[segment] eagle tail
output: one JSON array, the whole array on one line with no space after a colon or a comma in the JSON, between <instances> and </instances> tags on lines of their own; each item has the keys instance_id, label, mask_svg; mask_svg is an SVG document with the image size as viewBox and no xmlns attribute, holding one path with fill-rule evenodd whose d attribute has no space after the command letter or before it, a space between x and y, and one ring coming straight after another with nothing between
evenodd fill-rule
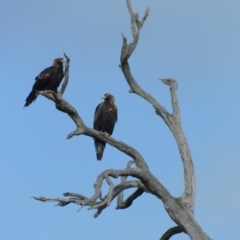
<instances>
[{"instance_id":1,"label":"eagle tail","mask_svg":"<svg viewBox=\"0 0 240 240\"><path fill-rule=\"evenodd\" d=\"M34 90L32 90L26 99L26 102L24 106L25 107L29 106L33 101L35 101L38 95L36 91Z\"/></svg>"},{"instance_id":2,"label":"eagle tail","mask_svg":"<svg viewBox=\"0 0 240 240\"><path fill-rule=\"evenodd\" d=\"M95 144L96 154L97 160L101 160L103 155L104 150L106 143L101 141L95 140Z\"/></svg>"}]
</instances>

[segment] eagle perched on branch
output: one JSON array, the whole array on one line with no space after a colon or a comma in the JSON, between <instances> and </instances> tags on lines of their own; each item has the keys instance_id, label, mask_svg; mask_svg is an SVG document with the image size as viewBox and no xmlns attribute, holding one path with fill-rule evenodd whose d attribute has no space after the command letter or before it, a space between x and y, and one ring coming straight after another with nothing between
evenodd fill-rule
<instances>
[{"instance_id":1,"label":"eagle perched on branch","mask_svg":"<svg viewBox=\"0 0 240 240\"><path fill-rule=\"evenodd\" d=\"M105 101L99 104L96 108L94 118L94 129L108 134L111 135L113 132L115 124L117 121L117 108L115 104L114 103L115 99L113 95L109 94L104 94L104 96L102 97ZM102 158L106 142L101 141L96 139L94 139L97 160L101 160Z\"/></svg>"},{"instance_id":2,"label":"eagle perched on branch","mask_svg":"<svg viewBox=\"0 0 240 240\"><path fill-rule=\"evenodd\" d=\"M52 66L45 69L35 78L35 82L32 88L32 90L26 99L26 102L24 106L25 107L29 106L33 101L35 101L38 95L38 91L50 90L56 92L64 76L63 65L63 64L68 59L62 58L58 58L53 61L53 65Z\"/></svg>"}]
</instances>

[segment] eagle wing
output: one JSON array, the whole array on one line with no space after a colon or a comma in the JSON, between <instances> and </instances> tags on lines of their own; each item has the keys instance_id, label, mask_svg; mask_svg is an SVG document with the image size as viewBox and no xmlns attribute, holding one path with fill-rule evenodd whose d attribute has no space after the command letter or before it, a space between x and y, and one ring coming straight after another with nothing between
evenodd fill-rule
<instances>
[{"instance_id":1,"label":"eagle wing","mask_svg":"<svg viewBox=\"0 0 240 240\"><path fill-rule=\"evenodd\" d=\"M52 66L45 69L35 78L35 82L33 86L33 90L37 91L44 90L50 90L49 87L51 84L51 83L55 77L57 73L57 69L56 68Z\"/></svg>"},{"instance_id":2,"label":"eagle wing","mask_svg":"<svg viewBox=\"0 0 240 240\"><path fill-rule=\"evenodd\" d=\"M56 68L52 66L45 69L35 78L35 82L32 88L32 91L31 91L26 99L26 102L24 106L25 107L29 106L33 101L35 101L38 95L38 91L47 90L51 90L56 91L58 86L55 86L56 84L57 73L57 69ZM61 83L61 80L60 81Z\"/></svg>"},{"instance_id":3,"label":"eagle wing","mask_svg":"<svg viewBox=\"0 0 240 240\"><path fill-rule=\"evenodd\" d=\"M103 110L102 112L103 104L104 103L101 103L96 107L94 117L94 122L93 126L95 130L99 130L100 125L103 117L102 116Z\"/></svg>"}]
</instances>

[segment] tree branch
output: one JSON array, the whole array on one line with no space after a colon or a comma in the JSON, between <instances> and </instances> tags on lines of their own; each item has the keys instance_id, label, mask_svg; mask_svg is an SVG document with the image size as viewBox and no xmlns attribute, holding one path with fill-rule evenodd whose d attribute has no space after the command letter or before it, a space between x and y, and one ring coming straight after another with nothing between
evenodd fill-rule
<instances>
[{"instance_id":1,"label":"tree branch","mask_svg":"<svg viewBox=\"0 0 240 240\"><path fill-rule=\"evenodd\" d=\"M168 79L161 79L162 82L170 87L171 101L172 103L173 113L169 118L170 120L168 126L172 132L176 140L182 160L183 163L184 173L185 190L183 194L182 195L182 203L187 207L193 212L194 212L194 205L196 190L195 176L192 158L189 146L186 138L181 126L181 122L180 111L177 95L177 81L171 78L166 78Z\"/></svg>"},{"instance_id":2,"label":"tree branch","mask_svg":"<svg viewBox=\"0 0 240 240\"><path fill-rule=\"evenodd\" d=\"M141 28L149 13L150 9L148 7L146 10L143 19L139 24L138 18L138 14L133 13L130 0L127 0L127 3L130 16L131 20L131 30L133 39L133 43L127 44L127 38L122 35L123 37L123 43L121 52L120 63L120 67L130 87L130 91L131 93L135 93L137 94L146 100L151 103L156 110L156 113L160 115L164 120L164 121L168 121L168 114L166 110L149 94L141 88L132 75L130 69L128 62L128 60L135 49L137 45L140 33Z\"/></svg>"},{"instance_id":3,"label":"tree branch","mask_svg":"<svg viewBox=\"0 0 240 240\"><path fill-rule=\"evenodd\" d=\"M180 226L177 226L173 227L166 231L162 237L161 236L160 240L169 240L173 235L178 234L184 232L184 231Z\"/></svg>"},{"instance_id":4,"label":"tree branch","mask_svg":"<svg viewBox=\"0 0 240 240\"><path fill-rule=\"evenodd\" d=\"M165 79L161 79L162 82L170 87L171 99L173 111L173 114L172 114L174 118L176 118L179 122L180 124L180 112L177 96L177 89L178 85L176 80L169 78Z\"/></svg>"},{"instance_id":5,"label":"tree branch","mask_svg":"<svg viewBox=\"0 0 240 240\"><path fill-rule=\"evenodd\" d=\"M130 88L130 92L134 93L138 95L150 103L155 109L157 114L161 117L172 132L177 142L180 154L182 159L184 171L184 176L185 190L182 197L183 204L187 206L192 212L194 211L195 189L195 177L192 159L189 147L185 136L182 130L181 126L180 111L177 96L177 84L176 80L168 78L169 79L163 79L162 82L170 87L171 98L172 102L173 114L168 113L165 108L161 106L155 98L141 88L132 75L129 67L128 60L135 49L137 45L142 24L140 24L140 29L138 26L138 15L133 13L131 6L130 0L127 0L127 3L131 20L131 27L133 42L127 45L127 39L123 36L123 43L121 53L120 62L120 67ZM142 23L145 21L148 15L149 9L147 9L144 16Z\"/></svg>"},{"instance_id":6,"label":"tree branch","mask_svg":"<svg viewBox=\"0 0 240 240\"><path fill-rule=\"evenodd\" d=\"M124 201L123 198L123 191L121 191L118 195L117 201L117 205L116 209L125 209L131 206L133 201L144 193L145 191L147 191L142 188L138 188L137 190ZM126 183L127 176L122 176L121 178L121 182L122 184ZM126 169L129 169L134 162L132 160L128 162Z\"/></svg>"},{"instance_id":7,"label":"tree branch","mask_svg":"<svg viewBox=\"0 0 240 240\"><path fill-rule=\"evenodd\" d=\"M67 60L65 64L65 68L64 73L65 71L65 77L64 82L63 82L61 87L60 94L63 95L67 86L69 79L69 68L70 60L68 56L64 53L64 55Z\"/></svg>"},{"instance_id":8,"label":"tree branch","mask_svg":"<svg viewBox=\"0 0 240 240\"><path fill-rule=\"evenodd\" d=\"M142 195L142 194L146 191L140 188L138 188L135 192L128 197L124 202L123 199L123 190L118 196L118 200L116 209L125 209L131 206L134 200Z\"/></svg>"},{"instance_id":9,"label":"tree branch","mask_svg":"<svg viewBox=\"0 0 240 240\"><path fill-rule=\"evenodd\" d=\"M131 19L131 31L134 38L134 42L128 45L126 39L123 35L123 39L124 45L122 49L121 59L121 63L127 61L129 57L130 57L136 46L139 38L140 33L140 29L141 29L148 16L150 9L151 8L147 8L144 15L143 19L140 22L138 19L138 14L134 14L132 10L131 4L131 0L127 0L127 5ZM122 50L124 49L125 51Z\"/></svg>"},{"instance_id":10,"label":"tree branch","mask_svg":"<svg viewBox=\"0 0 240 240\"><path fill-rule=\"evenodd\" d=\"M65 206L70 203L74 203L83 206L89 206L88 210L93 209L98 209L94 216L97 217L101 213L103 209L110 205L111 201L122 192L126 189L135 187L139 189L127 199L121 206L117 204L117 209L129 207L135 199L141 195L146 190L144 186L141 181L125 181L114 187L114 185L110 179L110 177L117 178L120 176L130 176L138 178L141 178L141 174L137 169L127 168L124 170L106 170L99 175L94 185L95 192L93 196L89 198L85 197L86 196L80 194L67 192L63 194L68 199L60 198L54 198L36 197L32 197L36 200L44 202L58 202L57 206ZM109 190L107 195L103 199L102 196L101 189L104 179L105 179L109 186Z\"/></svg>"}]
</instances>

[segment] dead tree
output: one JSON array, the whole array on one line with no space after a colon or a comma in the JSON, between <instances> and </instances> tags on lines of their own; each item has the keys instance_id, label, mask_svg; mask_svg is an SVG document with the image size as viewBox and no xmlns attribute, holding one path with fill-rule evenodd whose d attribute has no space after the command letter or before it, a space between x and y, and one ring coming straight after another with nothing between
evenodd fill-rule
<instances>
[{"instance_id":1,"label":"dead tree","mask_svg":"<svg viewBox=\"0 0 240 240\"><path fill-rule=\"evenodd\" d=\"M66 139L79 135L84 135L104 141L114 147L131 157L132 160L128 162L125 170L114 170L112 169L106 170L99 175L94 185L94 192L93 196L89 197L76 193L67 192L63 194L66 198L57 198L33 197L37 200L45 202L57 202L59 206L65 206L70 203L74 203L83 206L87 206L91 209L97 209L93 217L98 217L105 208L110 205L113 199L117 196L117 209L124 209L130 207L134 201L145 192L152 194L162 201L167 212L176 225L165 232L159 240L165 240L169 239L174 235L180 233L186 233L193 240L209 240L210 238L203 231L194 217L195 185L195 177L193 163L189 147L181 126L180 112L177 95L177 81L170 78L160 80L170 88L170 92L172 105L172 113L167 112L162 105L148 93L142 89L132 75L130 69L128 61L136 47L139 39L140 31L149 14L149 8L147 8L143 18L139 20L138 14L133 13L130 0L126 0L131 20L131 32L134 40L128 44L126 37L123 36L123 42L120 60L120 67L130 88L130 92L136 94L144 99L153 106L158 116L162 118L172 133L177 143L184 170L184 177L185 189L181 196L177 198L173 197L163 185L150 171L144 159L137 150L123 142L113 138L86 126L75 108L65 101L62 96L66 88L69 77L69 65L70 59L65 55L68 59L65 68L65 78L59 93L55 93L50 91L42 91L41 94L55 102L56 109L68 114L71 119L75 122L77 129L69 134ZM101 189L104 179L109 186L109 190L106 196L102 196ZM137 188L125 201L122 195L125 189ZM117 178L121 177L121 182L115 186L110 178ZM137 180L126 180L129 176L133 177Z\"/></svg>"}]
</instances>

